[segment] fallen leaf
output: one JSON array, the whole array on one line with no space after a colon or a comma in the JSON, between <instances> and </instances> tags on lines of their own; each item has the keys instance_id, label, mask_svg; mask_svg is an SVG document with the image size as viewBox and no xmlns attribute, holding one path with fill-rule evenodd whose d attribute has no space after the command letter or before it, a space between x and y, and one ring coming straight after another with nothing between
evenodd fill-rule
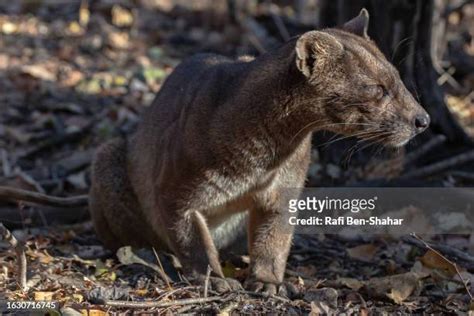
<instances>
[{"instance_id":1,"label":"fallen leaf","mask_svg":"<svg viewBox=\"0 0 474 316\"><path fill-rule=\"evenodd\" d=\"M5 23L4 22L1 28L1 32L8 35L8 34L12 34L16 32L18 29L18 28L15 24L8 22Z\"/></svg>"},{"instance_id":2,"label":"fallen leaf","mask_svg":"<svg viewBox=\"0 0 474 316\"><path fill-rule=\"evenodd\" d=\"M322 310L319 308L315 302L311 302L311 313L310 311L309 316L318 316L323 314Z\"/></svg>"},{"instance_id":3,"label":"fallen leaf","mask_svg":"<svg viewBox=\"0 0 474 316\"><path fill-rule=\"evenodd\" d=\"M112 286L114 287L97 287L91 290L87 295L88 300L95 304L102 304L106 300L125 300L129 299L129 288L124 288L118 287Z\"/></svg>"},{"instance_id":4,"label":"fallen leaf","mask_svg":"<svg viewBox=\"0 0 474 316\"><path fill-rule=\"evenodd\" d=\"M124 49L128 47L129 45L129 34L125 32L113 32L108 35L108 44L114 48L120 49Z\"/></svg>"},{"instance_id":5,"label":"fallen leaf","mask_svg":"<svg viewBox=\"0 0 474 316\"><path fill-rule=\"evenodd\" d=\"M84 32L84 30L78 22L74 21L68 25L67 29L70 34L75 36L82 35Z\"/></svg>"},{"instance_id":6,"label":"fallen leaf","mask_svg":"<svg viewBox=\"0 0 474 316\"><path fill-rule=\"evenodd\" d=\"M436 252L431 250L428 250L424 255L424 256L420 258L420 262L426 267L443 271L445 273L450 277L454 276L457 272L455 267L452 263L448 261Z\"/></svg>"},{"instance_id":7,"label":"fallen leaf","mask_svg":"<svg viewBox=\"0 0 474 316\"><path fill-rule=\"evenodd\" d=\"M143 76L145 79L148 85L152 84L159 81L163 80L166 76L167 75L166 71L161 68L157 67L147 67L143 69Z\"/></svg>"},{"instance_id":8,"label":"fallen leaf","mask_svg":"<svg viewBox=\"0 0 474 316\"><path fill-rule=\"evenodd\" d=\"M310 264L306 265L303 265L296 267L296 272L300 273L301 274L305 277L311 277L315 275L317 271L317 269L314 265Z\"/></svg>"},{"instance_id":9,"label":"fallen leaf","mask_svg":"<svg viewBox=\"0 0 474 316\"><path fill-rule=\"evenodd\" d=\"M366 244L362 245L359 245L355 247L347 249L348 255L352 258L360 261L367 262L371 262L373 259L379 248L379 247L376 246L372 244Z\"/></svg>"},{"instance_id":10,"label":"fallen leaf","mask_svg":"<svg viewBox=\"0 0 474 316\"><path fill-rule=\"evenodd\" d=\"M323 303L328 306L332 308L337 308L337 302L339 295L339 294L336 289L330 288L321 288L319 289L311 289L307 290L304 296L304 300L311 302Z\"/></svg>"},{"instance_id":11,"label":"fallen leaf","mask_svg":"<svg viewBox=\"0 0 474 316\"><path fill-rule=\"evenodd\" d=\"M379 298L382 297L387 297L394 301L395 303L400 304L411 295L421 289L421 277L417 273L411 272L385 277L373 278L365 282L365 288L370 296Z\"/></svg>"},{"instance_id":12,"label":"fallen leaf","mask_svg":"<svg viewBox=\"0 0 474 316\"><path fill-rule=\"evenodd\" d=\"M326 303L322 302L317 302L313 301L312 303L311 301L311 311L309 315L313 316L326 315L335 315L335 313Z\"/></svg>"},{"instance_id":13,"label":"fallen leaf","mask_svg":"<svg viewBox=\"0 0 474 316\"><path fill-rule=\"evenodd\" d=\"M21 68L22 73L27 74L37 79L39 79L47 81L54 81L58 80L56 74L49 70L45 65L39 64L35 64L31 65L26 65L22 67Z\"/></svg>"},{"instance_id":14,"label":"fallen leaf","mask_svg":"<svg viewBox=\"0 0 474 316\"><path fill-rule=\"evenodd\" d=\"M119 248L116 253L118 259L119 259L120 263L127 265L134 264L140 264L148 267L160 273L161 269L156 265L152 263L149 263L144 260L135 254L130 246L124 246L126 247Z\"/></svg>"},{"instance_id":15,"label":"fallen leaf","mask_svg":"<svg viewBox=\"0 0 474 316\"><path fill-rule=\"evenodd\" d=\"M364 282L358 280L353 278L338 278L337 281L338 282L342 285L347 287L353 290L357 291L364 286Z\"/></svg>"},{"instance_id":16,"label":"fallen leaf","mask_svg":"<svg viewBox=\"0 0 474 316\"><path fill-rule=\"evenodd\" d=\"M220 316L230 316L233 314L232 311L237 308L238 308L239 304L236 302L231 302L221 310L219 312L217 315Z\"/></svg>"},{"instance_id":17,"label":"fallen leaf","mask_svg":"<svg viewBox=\"0 0 474 316\"><path fill-rule=\"evenodd\" d=\"M133 16L131 12L127 9L122 7L119 5L114 5L112 9L112 23L117 26L120 27L127 27L132 25L133 23Z\"/></svg>"},{"instance_id":18,"label":"fallen leaf","mask_svg":"<svg viewBox=\"0 0 474 316\"><path fill-rule=\"evenodd\" d=\"M87 316L104 316L108 315L108 313L104 311L95 309L82 309L81 312L82 315Z\"/></svg>"},{"instance_id":19,"label":"fallen leaf","mask_svg":"<svg viewBox=\"0 0 474 316\"><path fill-rule=\"evenodd\" d=\"M81 312L74 309L70 307L65 307L60 310L62 316L82 316L83 314Z\"/></svg>"},{"instance_id":20,"label":"fallen leaf","mask_svg":"<svg viewBox=\"0 0 474 316\"><path fill-rule=\"evenodd\" d=\"M116 273L114 271L110 271L109 267L100 260L96 260L95 268L95 272L94 274L98 279L115 281L116 277Z\"/></svg>"},{"instance_id":21,"label":"fallen leaf","mask_svg":"<svg viewBox=\"0 0 474 316\"><path fill-rule=\"evenodd\" d=\"M72 296L75 302L82 303L84 301L84 297L80 294L73 294Z\"/></svg>"},{"instance_id":22,"label":"fallen leaf","mask_svg":"<svg viewBox=\"0 0 474 316\"><path fill-rule=\"evenodd\" d=\"M137 289L139 290L135 290L134 293L135 295L139 296L143 296L147 295L148 291L147 289Z\"/></svg>"},{"instance_id":23,"label":"fallen leaf","mask_svg":"<svg viewBox=\"0 0 474 316\"><path fill-rule=\"evenodd\" d=\"M89 23L90 17L90 12L88 4L88 1L82 1L81 4L79 12L79 22L81 26L85 26Z\"/></svg>"},{"instance_id":24,"label":"fallen leaf","mask_svg":"<svg viewBox=\"0 0 474 316\"><path fill-rule=\"evenodd\" d=\"M231 278L235 278L236 271L237 269L235 265L228 261L225 261L222 267L222 271L225 277Z\"/></svg>"},{"instance_id":25,"label":"fallen leaf","mask_svg":"<svg viewBox=\"0 0 474 316\"><path fill-rule=\"evenodd\" d=\"M423 265L420 261L416 261L410 271L413 272L417 273L422 278L430 276L431 269L428 268L424 266Z\"/></svg>"},{"instance_id":26,"label":"fallen leaf","mask_svg":"<svg viewBox=\"0 0 474 316\"><path fill-rule=\"evenodd\" d=\"M53 300L53 296L54 292L45 292L37 291L39 292L34 292L34 300L37 301L49 301Z\"/></svg>"}]
</instances>

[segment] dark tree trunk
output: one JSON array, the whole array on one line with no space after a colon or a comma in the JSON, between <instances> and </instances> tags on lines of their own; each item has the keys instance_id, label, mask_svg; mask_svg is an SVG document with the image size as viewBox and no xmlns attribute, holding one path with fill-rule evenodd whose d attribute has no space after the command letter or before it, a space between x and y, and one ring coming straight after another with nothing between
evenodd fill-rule
<instances>
[{"instance_id":1,"label":"dark tree trunk","mask_svg":"<svg viewBox=\"0 0 474 316\"><path fill-rule=\"evenodd\" d=\"M339 25L357 15L362 7L367 8L370 14L369 36L376 42L387 57L399 70L402 78L408 88L415 96L430 115L432 120L430 129L432 133L446 135L451 144L462 145L471 144L471 140L449 111L444 101L443 91L437 83L438 75L433 65L432 42L436 38L433 34L433 17L436 10L434 0L353 0L349 1L339 0L321 0L322 4L320 21L324 27Z\"/></svg>"}]
</instances>

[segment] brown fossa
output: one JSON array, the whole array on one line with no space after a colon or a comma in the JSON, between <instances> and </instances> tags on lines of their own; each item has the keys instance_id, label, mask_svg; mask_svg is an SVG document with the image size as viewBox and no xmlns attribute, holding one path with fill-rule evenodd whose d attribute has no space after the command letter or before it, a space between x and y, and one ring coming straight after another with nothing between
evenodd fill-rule
<instances>
[{"instance_id":1,"label":"brown fossa","mask_svg":"<svg viewBox=\"0 0 474 316\"><path fill-rule=\"evenodd\" d=\"M282 193L287 188L303 188L309 163L312 131L325 130L391 146L402 146L429 125L429 117L404 86L396 70L367 36L368 14L364 8L359 15L340 28L308 32L287 42L279 48L254 59L246 57L235 60L215 55L197 55L182 62L166 80L152 105L146 110L136 133L125 139L112 140L99 148L92 166L92 185L89 197L91 215L98 235L109 248L116 249L124 245L151 246L158 250L170 250L179 258L186 273L201 282L209 265L213 271L211 285L218 291L241 286L237 281L224 279L217 250L232 244L242 231L247 230L248 248L251 260L247 285L250 289L275 294L282 283L292 236L278 224L283 215L279 206L287 202L281 199L294 198Z\"/></svg>"}]
</instances>

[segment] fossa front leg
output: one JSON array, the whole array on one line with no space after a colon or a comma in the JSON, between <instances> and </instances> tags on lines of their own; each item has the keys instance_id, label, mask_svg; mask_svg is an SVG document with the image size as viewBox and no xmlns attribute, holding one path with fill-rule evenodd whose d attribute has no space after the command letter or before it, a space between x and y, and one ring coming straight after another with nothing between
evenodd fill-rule
<instances>
[{"instance_id":1,"label":"fossa front leg","mask_svg":"<svg viewBox=\"0 0 474 316\"><path fill-rule=\"evenodd\" d=\"M282 286L286 265L287 259L291 245L293 230L289 225L283 225L286 215L281 207L281 195L271 193L264 197L265 205L259 207L249 212L249 224L248 228L250 263L250 270L246 285L250 290L263 292L269 295L278 294L284 294L284 288Z\"/></svg>"}]
</instances>

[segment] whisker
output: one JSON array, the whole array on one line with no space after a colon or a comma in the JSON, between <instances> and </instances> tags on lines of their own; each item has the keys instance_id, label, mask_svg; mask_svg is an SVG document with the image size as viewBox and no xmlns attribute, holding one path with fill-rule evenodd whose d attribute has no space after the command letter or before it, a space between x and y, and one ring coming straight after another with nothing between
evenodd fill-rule
<instances>
[{"instance_id":1,"label":"whisker","mask_svg":"<svg viewBox=\"0 0 474 316\"><path fill-rule=\"evenodd\" d=\"M366 140L369 140L369 143L358 149L358 151L361 151L366 148L377 143L378 142L382 141L382 140L387 138L394 133L390 132L385 132L385 133L378 135L376 136L378 137L373 137Z\"/></svg>"},{"instance_id":2,"label":"whisker","mask_svg":"<svg viewBox=\"0 0 474 316\"><path fill-rule=\"evenodd\" d=\"M346 151L348 153L347 154L343 162L344 166L348 166L352 157L355 153L360 151L369 146L377 143L377 139L381 137L387 137L393 133L389 131L379 131L374 135L366 137L363 139L358 140L355 145L354 145ZM366 145L361 148L357 148L357 147L365 142L369 141L371 140L375 140L370 142Z\"/></svg>"},{"instance_id":3,"label":"whisker","mask_svg":"<svg viewBox=\"0 0 474 316\"><path fill-rule=\"evenodd\" d=\"M310 127L315 124L317 124L323 122L324 122L324 120L322 121L315 121L310 123L306 125L297 132L292 138L290 142L290 144L292 144L294 140L295 140L298 135L306 129Z\"/></svg>"},{"instance_id":4,"label":"whisker","mask_svg":"<svg viewBox=\"0 0 474 316\"><path fill-rule=\"evenodd\" d=\"M322 144L316 146L318 147L327 146L338 141L352 137L363 136L368 135L379 132L380 131L363 131L363 132L347 135L340 136L340 137L334 140L330 140Z\"/></svg>"},{"instance_id":5,"label":"whisker","mask_svg":"<svg viewBox=\"0 0 474 316\"><path fill-rule=\"evenodd\" d=\"M365 123L355 123L341 122L339 123L333 123L320 126L319 125L319 129L320 129L332 126L348 125L355 126L367 126L378 127L378 125L377 124ZM315 121L306 125L297 132L292 138L290 142L291 143L295 140L298 135L306 129L312 126L312 125L324 122L325 121Z\"/></svg>"},{"instance_id":6,"label":"whisker","mask_svg":"<svg viewBox=\"0 0 474 316\"><path fill-rule=\"evenodd\" d=\"M399 42L396 46L391 57L391 62L392 64L399 48L406 42L410 40L412 40L413 36L409 36Z\"/></svg>"}]
</instances>

